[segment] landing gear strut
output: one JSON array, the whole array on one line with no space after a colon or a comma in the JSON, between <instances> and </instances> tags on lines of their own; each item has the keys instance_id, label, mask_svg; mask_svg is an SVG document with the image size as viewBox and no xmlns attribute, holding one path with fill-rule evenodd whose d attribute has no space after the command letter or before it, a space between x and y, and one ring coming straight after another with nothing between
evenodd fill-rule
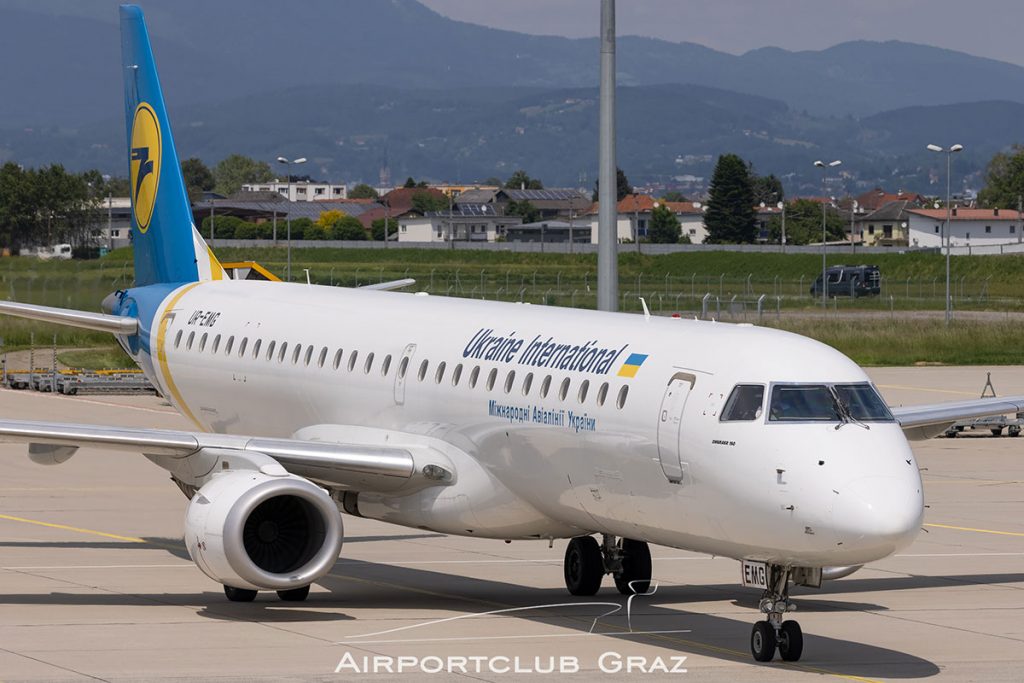
<instances>
[{"instance_id":1,"label":"landing gear strut","mask_svg":"<svg viewBox=\"0 0 1024 683\"><path fill-rule=\"evenodd\" d=\"M773 660L776 648L784 661L796 661L800 659L803 647L803 637L801 628L798 622L792 620L783 622L783 616L786 612L795 610L795 606L789 600L788 592L790 573L790 568L770 565L770 588L764 591L758 607L767 618L754 624L751 634L751 651L754 659L760 662L767 662Z\"/></svg>"},{"instance_id":2,"label":"landing gear strut","mask_svg":"<svg viewBox=\"0 0 1024 683\"><path fill-rule=\"evenodd\" d=\"M652 570L651 556L647 543L630 539L622 539L609 535L603 535L601 544L592 535L573 538L567 546L564 563L564 576L567 589L573 595L595 595L599 589L605 574L612 574L618 591L625 595L646 593L649 588Z\"/></svg>"}]
</instances>

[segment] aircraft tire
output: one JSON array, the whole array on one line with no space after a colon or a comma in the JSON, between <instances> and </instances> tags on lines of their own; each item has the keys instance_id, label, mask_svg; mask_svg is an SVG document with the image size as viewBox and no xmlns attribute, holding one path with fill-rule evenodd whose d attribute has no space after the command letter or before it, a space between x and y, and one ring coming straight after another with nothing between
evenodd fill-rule
<instances>
[{"instance_id":1,"label":"aircraft tire","mask_svg":"<svg viewBox=\"0 0 1024 683\"><path fill-rule=\"evenodd\" d=\"M646 542L627 539L623 539L622 546L622 570L620 574L615 576L615 583L618 590L622 595L643 594L648 592L652 571L652 563L649 547Z\"/></svg>"},{"instance_id":2,"label":"aircraft tire","mask_svg":"<svg viewBox=\"0 0 1024 683\"><path fill-rule=\"evenodd\" d=\"M755 660L759 662L770 662L774 657L777 645L775 631L769 622L764 620L754 623L751 634L751 651Z\"/></svg>"},{"instance_id":3,"label":"aircraft tire","mask_svg":"<svg viewBox=\"0 0 1024 683\"><path fill-rule=\"evenodd\" d=\"M310 586L307 585L299 588L284 590L278 590L277 593L278 597L283 601L289 601L300 602L306 600L310 591Z\"/></svg>"},{"instance_id":4,"label":"aircraft tire","mask_svg":"<svg viewBox=\"0 0 1024 683\"><path fill-rule=\"evenodd\" d=\"M228 585L224 585L224 592L229 601L234 602L251 602L256 598L257 594L256 590L236 588Z\"/></svg>"},{"instance_id":5,"label":"aircraft tire","mask_svg":"<svg viewBox=\"0 0 1024 683\"><path fill-rule=\"evenodd\" d=\"M597 593L600 588L604 573L604 566L600 547L596 539L591 536L582 536L571 539L567 547L563 566L565 583L570 594L578 596L591 596Z\"/></svg>"},{"instance_id":6,"label":"aircraft tire","mask_svg":"<svg viewBox=\"0 0 1024 683\"><path fill-rule=\"evenodd\" d=\"M784 661L798 661L802 655L803 643L802 629L797 621L787 621L782 623L778 646L779 654Z\"/></svg>"}]
</instances>

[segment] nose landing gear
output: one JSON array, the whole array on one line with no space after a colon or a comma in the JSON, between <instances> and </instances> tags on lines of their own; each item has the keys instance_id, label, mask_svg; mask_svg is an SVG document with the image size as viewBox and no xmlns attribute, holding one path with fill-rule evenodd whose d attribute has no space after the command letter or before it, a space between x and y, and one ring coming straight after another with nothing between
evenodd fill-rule
<instances>
[{"instance_id":1,"label":"nose landing gear","mask_svg":"<svg viewBox=\"0 0 1024 683\"><path fill-rule=\"evenodd\" d=\"M751 634L751 651L755 660L761 662L771 661L774 657L776 648L784 661L798 661L802 655L803 645L802 630L798 622L792 620L783 622L783 616L786 612L795 610L796 606L789 601L788 593L790 572L790 568L773 565L770 567L771 587L765 590L759 603L759 609L767 618L754 624Z\"/></svg>"},{"instance_id":2,"label":"nose landing gear","mask_svg":"<svg viewBox=\"0 0 1024 683\"><path fill-rule=\"evenodd\" d=\"M612 574L618 591L625 595L646 593L649 588L652 570L650 551L646 542L603 535L600 545L592 535L573 538L567 546L564 562L564 576L567 589L573 595L595 595L599 589L605 574Z\"/></svg>"}]
</instances>

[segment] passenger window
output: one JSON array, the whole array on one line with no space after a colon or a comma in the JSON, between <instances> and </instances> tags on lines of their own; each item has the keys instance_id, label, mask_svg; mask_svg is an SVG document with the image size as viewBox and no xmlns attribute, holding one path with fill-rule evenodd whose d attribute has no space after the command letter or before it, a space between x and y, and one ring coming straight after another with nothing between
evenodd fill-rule
<instances>
[{"instance_id":1,"label":"passenger window","mask_svg":"<svg viewBox=\"0 0 1024 683\"><path fill-rule=\"evenodd\" d=\"M429 364L428 360L424 359L421 363L418 374L418 380L422 382L426 376Z\"/></svg>"},{"instance_id":2,"label":"passenger window","mask_svg":"<svg viewBox=\"0 0 1024 683\"><path fill-rule=\"evenodd\" d=\"M195 333L193 330L189 335L186 344L186 349L191 351L195 337Z\"/></svg>"},{"instance_id":3,"label":"passenger window","mask_svg":"<svg viewBox=\"0 0 1024 683\"><path fill-rule=\"evenodd\" d=\"M358 351L354 350L351 355L348 365L348 369L350 372L353 371L356 365L358 356Z\"/></svg>"},{"instance_id":4,"label":"passenger window","mask_svg":"<svg viewBox=\"0 0 1024 683\"><path fill-rule=\"evenodd\" d=\"M253 359L257 359L259 356L262 343L262 339L257 339L254 345L252 355Z\"/></svg>"},{"instance_id":5,"label":"passenger window","mask_svg":"<svg viewBox=\"0 0 1024 683\"><path fill-rule=\"evenodd\" d=\"M605 402L609 388L609 384L606 382L601 385L598 391L597 400L597 406L603 406Z\"/></svg>"},{"instance_id":6,"label":"passenger window","mask_svg":"<svg viewBox=\"0 0 1024 683\"><path fill-rule=\"evenodd\" d=\"M333 362L333 366L334 370L338 370L340 367L343 358L344 352L342 348L340 348L336 351Z\"/></svg>"},{"instance_id":7,"label":"passenger window","mask_svg":"<svg viewBox=\"0 0 1024 683\"><path fill-rule=\"evenodd\" d=\"M266 356L266 358L268 361L273 358L276 344L276 341L272 340L268 345Z\"/></svg>"},{"instance_id":8,"label":"passenger window","mask_svg":"<svg viewBox=\"0 0 1024 683\"><path fill-rule=\"evenodd\" d=\"M328 349L325 345L322 349L318 358L318 367L323 368L325 364L328 351Z\"/></svg>"},{"instance_id":9,"label":"passenger window","mask_svg":"<svg viewBox=\"0 0 1024 683\"><path fill-rule=\"evenodd\" d=\"M247 337L244 337L240 344L238 354L240 358L244 356L246 350L247 344Z\"/></svg>"},{"instance_id":10,"label":"passenger window","mask_svg":"<svg viewBox=\"0 0 1024 683\"><path fill-rule=\"evenodd\" d=\"M292 363L297 364L299 359L302 354L303 345L297 344L294 349L292 356Z\"/></svg>"},{"instance_id":11,"label":"passenger window","mask_svg":"<svg viewBox=\"0 0 1024 683\"><path fill-rule=\"evenodd\" d=\"M515 378L515 370L508 372L504 386L504 391L506 394L510 393L513 387Z\"/></svg>"},{"instance_id":12,"label":"passenger window","mask_svg":"<svg viewBox=\"0 0 1024 683\"><path fill-rule=\"evenodd\" d=\"M174 343L174 348L176 348L177 349L180 345L181 340L183 335L183 331L179 330L176 335Z\"/></svg>"},{"instance_id":13,"label":"passenger window","mask_svg":"<svg viewBox=\"0 0 1024 683\"><path fill-rule=\"evenodd\" d=\"M200 339L198 350L201 353L205 348L207 340L207 333L203 333Z\"/></svg>"},{"instance_id":14,"label":"passenger window","mask_svg":"<svg viewBox=\"0 0 1024 683\"><path fill-rule=\"evenodd\" d=\"M392 360L392 356L389 354L384 359L381 368L381 375L386 377L389 371Z\"/></svg>"},{"instance_id":15,"label":"passenger window","mask_svg":"<svg viewBox=\"0 0 1024 683\"><path fill-rule=\"evenodd\" d=\"M525 396L529 395L530 390L532 386L533 377L533 373L528 373L524 378L522 390L523 395Z\"/></svg>"},{"instance_id":16,"label":"passenger window","mask_svg":"<svg viewBox=\"0 0 1024 683\"><path fill-rule=\"evenodd\" d=\"M367 356L364 367L364 374L369 374L372 368L374 357L374 353L370 352Z\"/></svg>"},{"instance_id":17,"label":"passenger window","mask_svg":"<svg viewBox=\"0 0 1024 683\"><path fill-rule=\"evenodd\" d=\"M398 373L399 379L404 379L408 370L409 358L408 356L404 356L400 362Z\"/></svg>"},{"instance_id":18,"label":"passenger window","mask_svg":"<svg viewBox=\"0 0 1024 683\"><path fill-rule=\"evenodd\" d=\"M279 348L278 361L279 363L283 363L286 356L289 344L283 341Z\"/></svg>"},{"instance_id":19,"label":"passenger window","mask_svg":"<svg viewBox=\"0 0 1024 683\"><path fill-rule=\"evenodd\" d=\"M618 409L622 409L626 402L628 394L629 389L628 385L623 385L618 393L616 404Z\"/></svg>"},{"instance_id":20,"label":"passenger window","mask_svg":"<svg viewBox=\"0 0 1024 683\"><path fill-rule=\"evenodd\" d=\"M234 336L229 336L229 337L225 346L225 354L230 355L232 351L234 343Z\"/></svg>"},{"instance_id":21,"label":"passenger window","mask_svg":"<svg viewBox=\"0 0 1024 683\"><path fill-rule=\"evenodd\" d=\"M547 375L542 382L540 389L540 398L546 398L549 392L552 379L551 375Z\"/></svg>"},{"instance_id":22,"label":"passenger window","mask_svg":"<svg viewBox=\"0 0 1024 683\"><path fill-rule=\"evenodd\" d=\"M309 366L312 360L312 356L314 349L313 344L307 347L306 352L304 356L304 365Z\"/></svg>"},{"instance_id":23,"label":"passenger window","mask_svg":"<svg viewBox=\"0 0 1024 683\"><path fill-rule=\"evenodd\" d=\"M460 362L453 370L452 379L452 386L458 386L461 376L463 370L463 366Z\"/></svg>"},{"instance_id":24,"label":"passenger window","mask_svg":"<svg viewBox=\"0 0 1024 683\"><path fill-rule=\"evenodd\" d=\"M219 348L221 337L220 333L214 338L211 350L211 354L212 353L216 354Z\"/></svg>"},{"instance_id":25,"label":"passenger window","mask_svg":"<svg viewBox=\"0 0 1024 683\"><path fill-rule=\"evenodd\" d=\"M584 380L581 384L578 393L578 402L582 404L585 402L588 393L589 387L589 380Z\"/></svg>"},{"instance_id":26,"label":"passenger window","mask_svg":"<svg viewBox=\"0 0 1024 683\"><path fill-rule=\"evenodd\" d=\"M570 378L566 377L568 378L563 379L558 392L559 399L564 401L566 398L569 390L570 384Z\"/></svg>"},{"instance_id":27,"label":"passenger window","mask_svg":"<svg viewBox=\"0 0 1024 683\"><path fill-rule=\"evenodd\" d=\"M755 421L761 416L765 389L763 385L737 385L732 391L721 414L720 421L724 422L741 421Z\"/></svg>"},{"instance_id":28,"label":"passenger window","mask_svg":"<svg viewBox=\"0 0 1024 683\"><path fill-rule=\"evenodd\" d=\"M480 370L480 366L475 366L470 374L469 383L470 388L475 388L478 381Z\"/></svg>"},{"instance_id":29,"label":"passenger window","mask_svg":"<svg viewBox=\"0 0 1024 683\"><path fill-rule=\"evenodd\" d=\"M496 381L497 375L497 368L490 370L486 383L486 389L489 391L493 390Z\"/></svg>"},{"instance_id":30,"label":"passenger window","mask_svg":"<svg viewBox=\"0 0 1024 683\"><path fill-rule=\"evenodd\" d=\"M443 361L438 364L437 369L435 373L435 383L440 384L443 379L445 373L446 367L446 362Z\"/></svg>"}]
</instances>

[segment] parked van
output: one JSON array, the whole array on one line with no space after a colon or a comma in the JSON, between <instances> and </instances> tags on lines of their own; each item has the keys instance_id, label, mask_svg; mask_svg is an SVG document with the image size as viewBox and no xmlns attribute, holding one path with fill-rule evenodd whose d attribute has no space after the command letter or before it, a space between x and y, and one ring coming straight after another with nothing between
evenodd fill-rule
<instances>
[{"instance_id":1,"label":"parked van","mask_svg":"<svg viewBox=\"0 0 1024 683\"><path fill-rule=\"evenodd\" d=\"M880 294L880 272L878 267L874 265L835 265L826 268L827 284L824 289L827 296L848 296L855 297L875 295ZM822 297L822 278L820 274L810 288L810 292L813 296Z\"/></svg>"}]
</instances>

